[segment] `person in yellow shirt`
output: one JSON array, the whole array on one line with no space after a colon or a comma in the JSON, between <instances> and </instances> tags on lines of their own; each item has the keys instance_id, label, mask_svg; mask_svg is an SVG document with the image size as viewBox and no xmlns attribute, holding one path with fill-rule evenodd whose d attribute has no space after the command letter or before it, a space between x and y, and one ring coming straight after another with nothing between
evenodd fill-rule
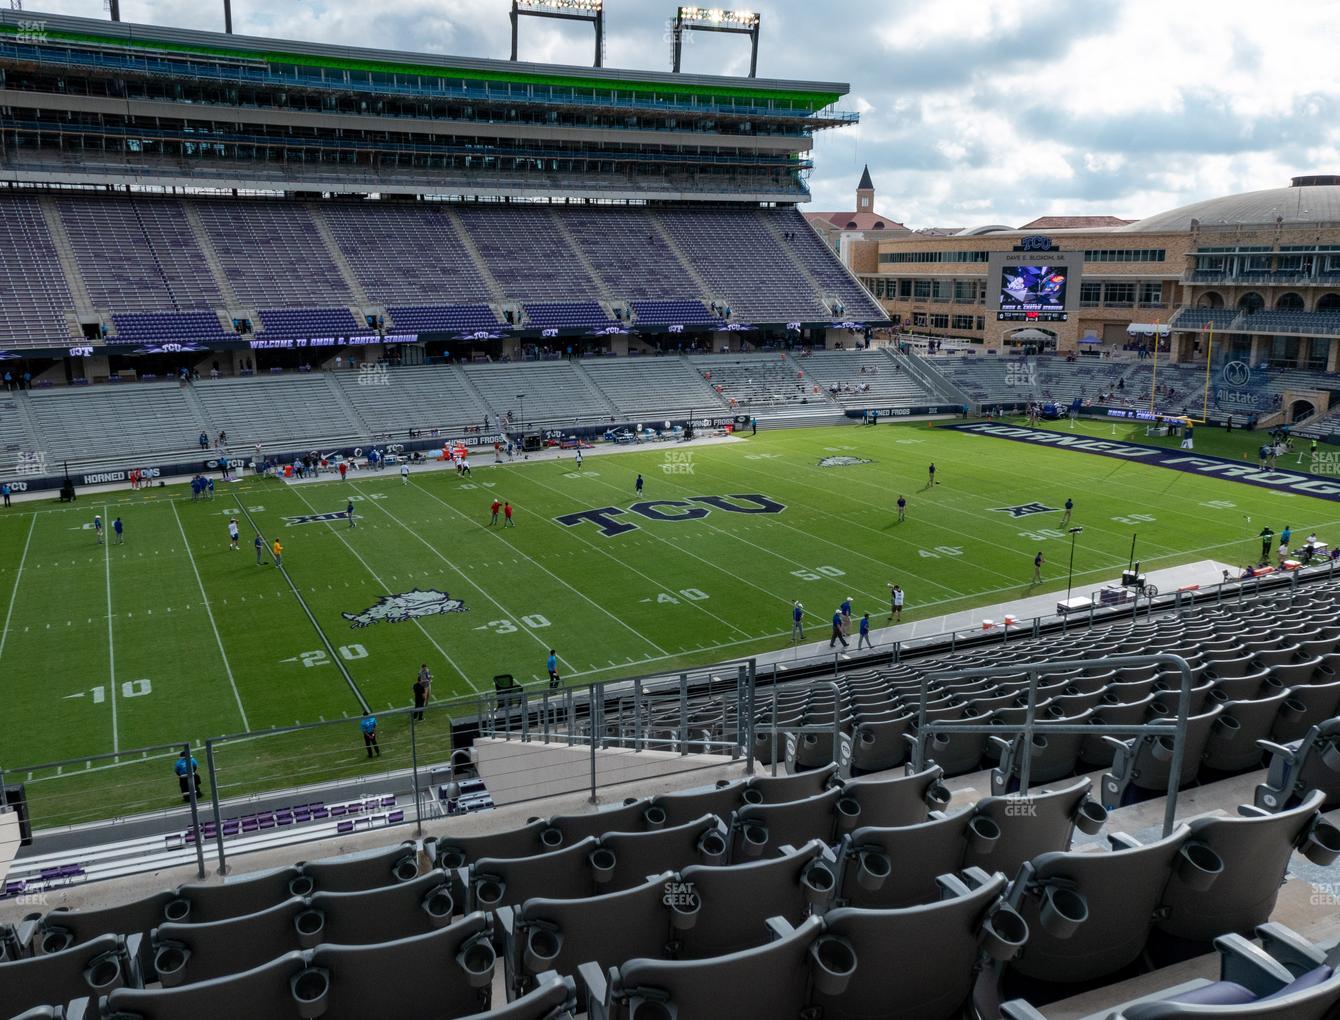
<instances>
[{"instance_id":1,"label":"person in yellow shirt","mask_svg":"<svg viewBox=\"0 0 1340 1020\"><path fill-rule=\"evenodd\" d=\"M276 538L273 544L272 552L274 563L276 567L282 567L282 556L283 548L279 540Z\"/></svg>"}]
</instances>

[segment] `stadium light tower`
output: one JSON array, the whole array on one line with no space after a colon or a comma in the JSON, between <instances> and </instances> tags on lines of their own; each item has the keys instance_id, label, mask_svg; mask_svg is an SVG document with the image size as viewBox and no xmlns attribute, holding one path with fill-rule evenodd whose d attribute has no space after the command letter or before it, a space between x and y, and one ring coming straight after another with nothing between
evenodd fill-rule
<instances>
[{"instance_id":1,"label":"stadium light tower","mask_svg":"<svg viewBox=\"0 0 1340 1020\"><path fill-rule=\"evenodd\" d=\"M603 67L604 45L604 23L603 0L512 0L510 16L511 26L511 61L518 61L518 41L520 16L532 16L562 20L589 21L595 25L595 50L594 67Z\"/></svg>"},{"instance_id":2,"label":"stadium light tower","mask_svg":"<svg viewBox=\"0 0 1340 1020\"><path fill-rule=\"evenodd\" d=\"M223 0L223 4L225 23L225 34L232 34L233 28L232 23L231 0Z\"/></svg>"},{"instance_id":3,"label":"stadium light tower","mask_svg":"<svg viewBox=\"0 0 1340 1020\"><path fill-rule=\"evenodd\" d=\"M691 29L695 30L748 35L751 41L750 78L756 77L759 38L761 18L759 13L746 10L728 10L690 6L679 6L672 28L672 69L676 74L681 71L684 32Z\"/></svg>"}]
</instances>

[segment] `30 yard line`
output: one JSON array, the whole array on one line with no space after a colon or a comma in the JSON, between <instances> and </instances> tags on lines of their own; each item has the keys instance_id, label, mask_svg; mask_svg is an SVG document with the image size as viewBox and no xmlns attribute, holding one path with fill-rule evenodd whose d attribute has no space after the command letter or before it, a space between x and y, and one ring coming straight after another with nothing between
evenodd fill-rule
<instances>
[{"instance_id":1,"label":"30 yard line","mask_svg":"<svg viewBox=\"0 0 1340 1020\"><path fill-rule=\"evenodd\" d=\"M0 631L0 657L2 657L9 629L23 571L38 515L33 514L30 521L30 525L18 567L3 627Z\"/></svg>"},{"instance_id":2,"label":"30 yard line","mask_svg":"<svg viewBox=\"0 0 1340 1020\"><path fill-rule=\"evenodd\" d=\"M201 594L204 607L219 650L224 669L238 708L244 730L250 730L249 723L231 667L221 639L220 633L200 574L175 502L172 502L172 509L182 537L184 546Z\"/></svg>"},{"instance_id":3,"label":"30 yard line","mask_svg":"<svg viewBox=\"0 0 1340 1020\"><path fill-rule=\"evenodd\" d=\"M102 539L104 543L106 592L108 611L108 641L109 671L108 698L111 708L113 736L113 752L119 752L119 738L115 658L115 651L113 629L112 590L110 572L110 537L104 524ZM104 523L108 518L108 507L104 503L103 512Z\"/></svg>"}]
</instances>

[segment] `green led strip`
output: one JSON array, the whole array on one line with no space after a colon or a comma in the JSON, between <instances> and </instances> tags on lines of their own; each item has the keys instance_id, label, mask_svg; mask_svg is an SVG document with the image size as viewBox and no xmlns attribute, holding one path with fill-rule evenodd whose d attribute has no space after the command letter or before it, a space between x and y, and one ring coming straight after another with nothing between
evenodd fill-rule
<instances>
[{"instance_id":1,"label":"green led strip","mask_svg":"<svg viewBox=\"0 0 1340 1020\"><path fill-rule=\"evenodd\" d=\"M119 39L59 31L46 31L47 38L112 47L154 49L240 59L262 59L272 64L287 64L441 78L454 78L591 89L599 91L622 91L676 95L692 95L739 99L763 99L809 106L816 111L837 102L842 94L834 92L793 92L757 88L678 84L668 86L662 83L602 79L503 71L470 70L399 63L353 60L276 52L244 51L140 39ZM0 31L17 34L17 27L0 23Z\"/></svg>"}]
</instances>

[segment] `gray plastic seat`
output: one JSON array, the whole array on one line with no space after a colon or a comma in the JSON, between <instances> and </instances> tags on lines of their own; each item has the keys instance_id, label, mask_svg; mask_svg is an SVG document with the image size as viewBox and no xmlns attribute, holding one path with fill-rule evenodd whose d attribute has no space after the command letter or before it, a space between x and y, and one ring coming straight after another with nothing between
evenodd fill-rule
<instances>
[{"instance_id":1,"label":"gray plastic seat","mask_svg":"<svg viewBox=\"0 0 1340 1020\"><path fill-rule=\"evenodd\" d=\"M804 799L818 794L825 790L838 769L835 763L822 768L788 775L751 777L748 781L746 792L741 798L747 803L777 804Z\"/></svg>"},{"instance_id":2,"label":"gray plastic seat","mask_svg":"<svg viewBox=\"0 0 1340 1020\"><path fill-rule=\"evenodd\" d=\"M1310 684L1319 679L1323 682L1328 678L1318 676L1323 659L1318 655L1286 664L1274 666L1270 669L1270 682L1281 687L1291 687Z\"/></svg>"},{"instance_id":3,"label":"gray plastic seat","mask_svg":"<svg viewBox=\"0 0 1340 1020\"><path fill-rule=\"evenodd\" d=\"M1316 725L1300 740L1287 745L1262 742L1269 756L1266 780L1256 788L1255 805L1274 812L1299 802L1311 789L1321 790L1325 796L1324 808L1340 806L1340 718L1332 718Z\"/></svg>"},{"instance_id":4,"label":"gray plastic seat","mask_svg":"<svg viewBox=\"0 0 1340 1020\"><path fill-rule=\"evenodd\" d=\"M1205 767L1223 772L1236 772L1260 767L1263 754L1259 742L1267 738L1281 709L1291 692L1285 689L1270 696L1252 700L1227 702L1222 707L1222 713L1211 730L1204 752Z\"/></svg>"},{"instance_id":5,"label":"gray plastic seat","mask_svg":"<svg viewBox=\"0 0 1340 1020\"><path fill-rule=\"evenodd\" d=\"M315 890L315 883L293 866L227 879L220 883L190 883L179 886L176 897L182 901L187 912L184 916L176 916L176 910L170 920L181 922L200 923L219 921L254 913L279 904L294 896L306 896Z\"/></svg>"},{"instance_id":6,"label":"gray plastic seat","mask_svg":"<svg viewBox=\"0 0 1340 1020\"><path fill-rule=\"evenodd\" d=\"M316 860L298 864L303 873L313 879L317 891L336 892L359 891L413 879L419 875L418 850L412 841L400 845Z\"/></svg>"},{"instance_id":7,"label":"gray plastic seat","mask_svg":"<svg viewBox=\"0 0 1340 1020\"><path fill-rule=\"evenodd\" d=\"M70 910L58 907L46 913L39 921L36 935L38 951L43 954L56 953L93 940L104 935L145 935L144 946L147 950L147 936L157 925L173 918L186 909L186 904L177 904L178 894L169 891L157 893L139 900L104 908Z\"/></svg>"},{"instance_id":8,"label":"gray plastic seat","mask_svg":"<svg viewBox=\"0 0 1340 1020\"><path fill-rule=\"evenodd\" d=\"M652 798L651 807L661 809L664 825L668 828L690 823L708 813L727 822L734 810L741 805L743 794L748 785L743 781L726 781L722 780L712 789L702 791L669 793Z\"/></svg>"},{"instance_id":9,"label":"gray plastic seat","mask_svg":"<svg viewBox=\"0 0 1340 1020\"><path fill-rule=\"evenodd\" d=\"M817 840L786 854L769 860L726 867L692 866L681 871L678 882L693 895L691 902L672 902L671 907L680 943L680 955L685 958L706 958L761 944L766 938L764 919L778 916L798 925L812 908L826 908L836 889L834 865L824 857L824 848ZM683 915L691 912L693 921Z\"/></svg>"},{"instance_id":10,"label":"gray plastic seat","mask_svg":"<svg viewBox=\"0 0 1340 1020\"><path fill-rule=\"evenodd\" d=\"M1105 704L1096 709L1091 719L1092 723L1106 725L1138 725L1143 724L1153 702L1153 695L1149 694L1137 701L1126 704ZM1110 767L1113 757L1113 749L1104 736L1094 735L1085 737L1081 745L1080 760L1085 767Z\"/></svg>"},{"instance_id":11,"label":"gray plastic seat","mask_svg":"<svg viewBox=\"0 0 1340 1020\"><path fill-rule=\"evenodd\" d=\"M498 1006L484 1013L475 1013L460 1020L570 1020L576 1009L577 1004L573 977L549 973L542 976L533 990L509 1003Z\"/></svg>"},{"instance_id":12,"label":"gray plastic seat","mask_svg":"<svg viewBox=\"0 0 1340 1020\"><path fill-rule=\"evenodd\" d=\"M1081 747L1087 735L1081 733L1047 733L1035 734L1031 745L1030 784L1053 782L1073 775L1079 766ZM1025 734L1019 733L1008 739L998 738L1004 746L1001 753L1000 763L991 773L992 792L999 795L1018 789L1022 774ZM1051 718L1043 721L1073 725L1087 725L1094 714L1091 709L1067 718Z\"/></svg>"},{"instance_id":13,"label":"gray plastic seat","mask_svg":"<svg viewBox=\"0 0 1340 1020\"><path fill-rule=\"evenodd\" d=\"M693 864L724 864L729 850L728 833L723 823L713 815L705 815L697 820L681 825L649 832L608 834L600 840L600 849L608 856L600 856L596 878L600 893L606 893L641 885L649 875L680 870Z\"/></svg>"},{"instance_id":14,"label":"gray plastic seat","mask_svg":"<svg viewBox=\"0 0 1340 1020\"><path fill-rule=\"evenodd\" d=\"M1263 668L1237 677L1215 679L1210 692L1211 699L1221 702L1249 700L1258 697L1271 675L1271 671Z\"/></svg>"},{"instance_id":15,"label":"gray plastic seat","mask_svg":"<svg viewBox=\"0 0 1340 1020\"><path fill-rule=\"evenodd\" d=\"M1154 913L1188 832L1184 825L1164 839L1143 846L1129 845L1103 853L1046 853L1025 864L1010 888L1010 901L1027 922L1029 938L1022 952L1008 966L1008 972L1062 985L1089 981L1115 974L1139 958L1147 943Z\"/></svg>"},{"instance_id":16,"label":"gray plastic seat","mask_svg":"<svg viewBox=\"0 0 1340 1020\"><path fill-rule=\"evenodd\" d=\"M913 716L909 713L903 713L895 718L877 722L861 721L854 726L851 767L854 774L877 772L898 767L906 761L908 750L906 736L911 730Z\"/></svg>"},{"instance_id":17,"label":"gray plastic seat","mask_svg":"<svg viewBox=\"0 0 1340 1020\"><path fill-rule=\"evenodd\" d=\"M813 839L831 843L838 825L837 813L843 796L841 790L832 788L803 800L783 803L748 804L736 811L731 820L731 861L742 861L775 855L783 845L799 846Z\"/></svg>"},{"instance_id":18,"label":"gray plastic seat","mask_svg":"<svg viewBox=\"0 0 1340 1020\"><path fill-rule=\"evenodd\" d=\"M253 914L220 921L195 924L164 924L154 932L154 968L164 988L211 980L254 969L290 953L315 945L300 941L298 922L308 908L303 898L294 898Z\"/></svg>"},{"instance_id":19,"label":"gray plastic seat","mask_svg":"<svg viewBox=\"0 0 1340 1020\"><path fill-rule=\"evenodd\" d=\"M939 875L960 871L972 813L965 811L947 816L941 815L919 823L894 827L860 827L845 837L837 853L841 863L841 878L836 899L841 905L880 909L901 907L931 902L940 896Z\"/></svg>"},{"instance_id":20,"label":"gray plastic seat","mask_svg":"<svg viewBox=\"0 0 1340 1020\"><path fill-rule=\"evenodd\" d=\"M1152 792L1166 792L1170 781L1175 742L1175 725L1172 719L1158 721L1159 728L1168 730L1168 735L1144 735L1124 741L1111 740L1115 752L1110 771L1102 777L1102 803L1109 810L1122 804L1132 788ZM1186 740L1178 783L1179 789L1195 782L1212 728L1222 712L1222 707L1216 704L1208 711L1187 719Z\"/></svg>"},{"instance_id":21,"label":"gray plastic seat","mask_svg":"<svg viewBox=\"0 0 1340 1020\"><path fill-rule=\"evenodd\" d=\"M970 811L974 821L963 859L963 867L978 867L988 873L999 872L1012 877L1024 863L1043 853L1069 851L1077 823L1089 834L1095 834L1106 821L1106 812L1089 797L1092 782L1087 778L1081 778L1059 789L1038 791L1027 795L992 796L981 799Z\"/></svg>"},{"instance_id":22,"label":"gray plastic seat","mask_svg":"<svg viewBox=\"0 0 1340 1020\"><path fill-rule=\"evenodd\" d=\"M1340 714L1340 680L1330 683L1309 684L1291 687L1288 696L1275 719L1269 738L1274 743L1285 744L1302 738L1311 727Z\"/></svg>"},{"instance_id":23,"label":"gray plastic seat","mask_svg":"<svg viewBox=\"0 0 1340 1020\"><path fill-rule=\"evenodd\" d=\"M780 1018L799 1014L797 1007L804 1002L810 979L808 950L823 926L819 917L810 917L797 927L782 926L773 927L774 940L756 947L703 960L675 960L631 959L603 973L598 967L582 967L581 976L590 993L590 1020L669 1020L718 1020L722 1018ZM760 934L760 943L768 938L766 931Z\"/></svg>"},{"instance_id":24,"label":"gray plastic seat","mask_svg":"<svg viewBox=\"0 0 1340 1020\"><path fill-rule=\"evenodd\" d=\"M607 833L622 832L642 832L650 828L646 814L651 804L649 798L627 800L618 806L604 808L600 810L550 818L548 826L541 833L541 841L546 850L572 844L590 836L599 837Z\"/></svg>"},{"instance_id":25,"label":"gray plastic seat","mask_svg":"<svg viewBox=\"0 0 1340 1020\"><path fill-rule=\"evenodd\" d=\"M931 809L946 806L949 794L940 784L942 770L934 765L910 775L885 775L861 777L847 781L842 787L842 801L854 803L857 810L853 818L849 803L843 806L842 821L845 826L874 826L887 827L914 824L925 820Z\"/></svg>"},{"instance_id":26,"label":"gray plastic seat","mask_svg":"<svg viewBox=\"0 0 1340 1020\"><path fill-rule=\"evenodd\" d=\"M525 826L500 832L471 835L458 835L451 832L425 840L425 847L436 866L453 869L466 867L474 861L484 857L495 858L523 857L541 853L546 849L540 840L540 835L549 825L544 819L531 819Z\"/></svg>"},{"instance_id":27,"label":"gray plastic seat","mask_svg":"<svg viewBox=\"0 0 1340 1020\"><path fill-rule=\"evenodd\" d=\"M140 935L124 936L102 934L83 941L71 947L51 953L0 964L0 1016L11 1017L36 1007L66 1003L77 998L101 996L121 987L138 987L142 980L138 962Z\"/></svg>"},{"instance_id":28,"label":"gray plastic seat","mask_svg":"<svg viewBox=\"0 0 1340 1020\"><path fill-rule=\"evenodd\" d=\"M826 1020L947 1020L964 1015L971 997L978 969L984 927L1005 929L1008 923L992 914L999 909L1006 879L998 875L938 902L892 910L838 908L823 916L823 933L816 941L811 954L813 968L823 963L823 972L815 973L809 1004ZM1012 941L1022 943L1027 933L1011 931ZM1019 918L1011 916L1007 927L1016 927Z\"/></svg>"},{"instance_id":29,"label":"gray plastic seat","mask_svg":"<svg viewBox=\"0 0 1340 1020\"><path fill-rule=\"evenodd\" d=\"M676 895L687 896L674 872L664 872L635 887L595 897L561 900L534 898L517 907L502 907L498 913L499 925L506 938L510 988L516 993L533 987L539 975L549 971L574 975L581 964L593 962L603 970L632 957L659 959L672 957L674 951L670 904Z\"/></svg>"},{"instance_id":30,"label":"gray plastic seat","mask_svg":"<svg viewBox=\"0 0 1340 1020\"><path fill-rule=\"evenodd\" d=\"M547 853L522 858L482 859L470 866L469 881L472 909L492 910L499 906L519 904L532 897L581 898L595 895L598 891L590 858L600 845L593 836L566 847Z\"/></svg>"},{"instance_id":31,"label":"gray plastic seat","mask_svg":"<svg viewBox=\"0 0 1340 1020\"><path fill-rule=\"evenodd\" d=\"M1330 864L1340 855L1340 831L1322 819L1319 811L1325 796L1316 790L1296 807L1273 815L1254 808L1240 808L1243 817L1208 817L1196 819L1189 824L1188 842L1202 844L1218 858L1223 869L1208 887L1189 882L1175 869L1163 894L1160 915L1156 923L1157 930L1176 938L1208 943L1218 936L1233 933L1247 934L1269 920L1295 850L1302 848L1315 863Z\"/></svg>"}]
</instances>

